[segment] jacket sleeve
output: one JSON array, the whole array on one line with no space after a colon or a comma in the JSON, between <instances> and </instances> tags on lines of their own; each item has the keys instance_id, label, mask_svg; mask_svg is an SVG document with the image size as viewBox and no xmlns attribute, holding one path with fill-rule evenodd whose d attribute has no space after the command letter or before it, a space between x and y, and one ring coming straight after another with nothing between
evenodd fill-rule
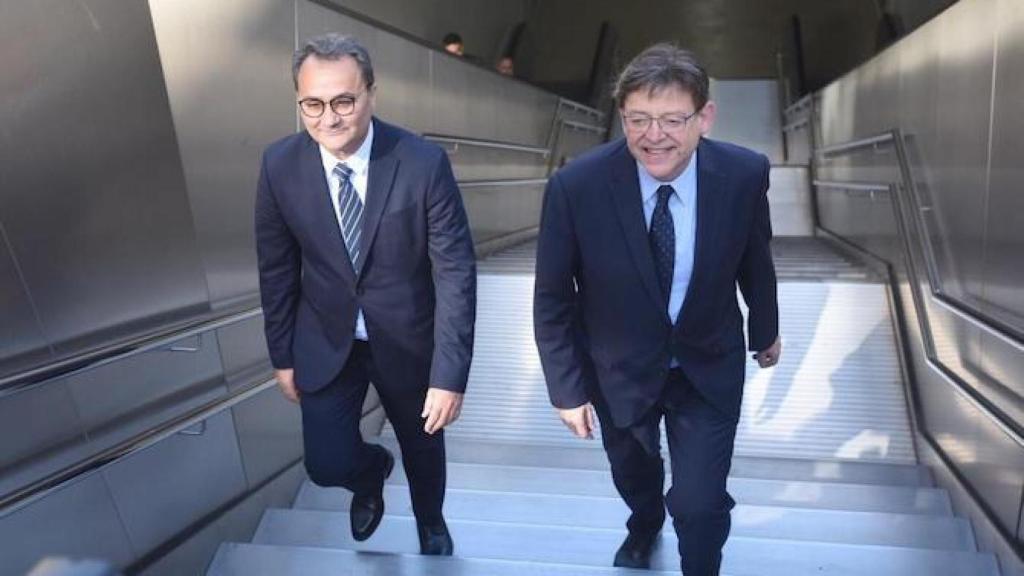
<instances>
[{"instance_id":1,"label":"jacket sleeve","mask_svg":"<svg viewBox=\"0 0 1024 576\"><path fill-rule=\"evenodd\" d=\"M260 290L266 340L272 365L277 369L286 369L294 367L291 350L296 306L300 289L301 259L299 246L283 218L271 186L268 174L266 156L262 161L257 187L255 209L255 230Z\"/></svg>"},{"instance_id":2,"label":"jacket sleeve","mask_svg":"<svg viewBox=\"0 0 1024 576\"><path fill-rule=\"evenodd\" d=\"M765 350L774 342L778 335L777 281L770 246L772 235L768 198L770 162L763 157L763 174L761 178L762 185L758 191L746 247L740 263L737 281L749 310L748 320L749 350L757 352Z\"/></svg>"},{"instance_id":3,"label":"jacket sleeve","mask_svg":"<svg viewBox=\"0 0 1024 576\"><path fill-rule=\"evenodd\" d=\"M537 250L534 302L534 332L551 402L555 407L564 409L578 407L588 401L577 322L579 305L576 278L579 267L579 254L570 207L560 178L556 173L549 181L545 191Z\"/></svg>"},{"instance_id":4,"label":"jacket sleeve","mask_svg":"<svg viewBox=\"0 0 1024 576\"><path fill-rule=\"evenodd\" d=\"M436 299L434 326L434 347L429 386L461 393L465 391L472 357L476 308L476 261L467 215L447 155L440 151L427 194L427 217L428 255L431 262Z\"/></svg>"}]
</instances>

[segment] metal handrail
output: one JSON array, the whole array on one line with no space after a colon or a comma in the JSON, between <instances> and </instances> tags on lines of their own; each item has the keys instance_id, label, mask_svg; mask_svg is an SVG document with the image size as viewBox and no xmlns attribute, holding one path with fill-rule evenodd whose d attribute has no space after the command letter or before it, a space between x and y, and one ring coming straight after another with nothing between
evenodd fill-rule
<instances>
[{"instance_id":1,"label":"metal handrail","mask_svg":"<svg viewBox=\"0 0 1024 576\"><path fill-rule=\"evenodd\" d=\"M463 189L468 188L497 187L528 186L546 184L548 180L547 178L533 178L529 179L516 179L494 180L480 180L462 181L458 182L458 186Z\"/></svg>"},{"instance_id":2,"label":"metal handrail","mask_svg":"<svg viewBox=\"0 0 1024 576\"><path fill-rule=\"evenodd\" d=\"M868 147L876 148L881 144L888 143L894 141L898 132L897 130L891 130L877 135L847 142L828 146L824 146L818 149L816 153L824 157L833 156Z\"/></svg>"},{"instance_id":3,"label":"metal handrail","mask_svg":"<svg viewBox=\"0 0 1024 576\"><path fill-rule=\"evenodd\" d=\"M924 305L912 252L910 232L905 228L909 224L923 226L916 218L904 222L903 208L899 201L903 195L898 193L901 189L909 192L912 199L916 201L916 195L908 158L903 145L903 137L899 129L892 129L878 135L822 148L816 154L823 158L842 154L865 148L878 148L881 144L894 144L900 169L901 184L890 183L882 186L893 195L899 231L904 241L904 249L908 252L906 260L912 280L912 293L915 298L914 305L926 347L925 359L958 393L966 398L989 420L1019 445L1024 446L1024 436L1004 422L993 410L975 396L978 392L967 387L953 371L940 362L934 346L934 338ZM1024 352L1024 344L1016 340L1013 336L986 322L969 309L961 309L955 301L950 301L937 289L936 278L930 270L928 275L931 299L973 325L999 337ZM835 188L879 190L879 186L873 183L814 180L814 185ZM924 248L925 265L930 268L935 265L928 246ZM922 227L915 232L922 238L928 238Z\"/></svg>"},{"instance_id":4,"label":"metal handrail","mask_svg":"<svg viewBox=\"0 0 1024 576\"><path fill-rule=\"evenodd\" d=\"M880 183L861 181L841 181L819 180L813 180L812 184L819 187L835 189L867 191L875 192L879 191L886 192L890 192L891 183Z\"/></svg>"},{"instance_id":5,"label":"metal handrail","mask_svg":"<svg viewBox=\"0 0 1024 576\"><path fill-rule=\"evenodd\" d=\"M271 379L251 385L233 393L227 397L218 399L196 408L174 419L159 425L76 463L65 467L11 493L0 497L0 517L45 497L73 479L120 461L169 437L183 432L219 413L236 405L276 385L276 380Z\"/></svg>"},{"instance_id":6,"label":"metal handrail","mask_svg":"<svg viewBox=\"0 0 1024 576\"><path fill-rule=\"evenodd\" d=\"M256 307L249 309L188 325L137 338L52 363L42 367L28 370L0 379L0 398L27 389L58 377L65 377L94 369L101 366L165 347L177 341L253 318L262 314L262 308Z\"/></svg>"},{"instance_id":7,"label":"metal handrail","mask_svg":"<svg viewBox=\"0 0 1024 576\"><path fill-rule=\"evenodd\" d=\"M810 93L789 105L783 110L783 114L786 115L792 114L810 104L814 94Z\"/></svg>"},{"instance_id":8,"label":"metal handrail","mask_svg":"<svg viewBox=\"0 0 1024 576\"><path fill-rule=\"evenodd\" d=\"M810 118L802 118L804 119L797 120L783 126L782 129L783 132L792 132L812 123Z\"/></svg>"},{"instance_id":9,"label":"metal handrail","mask_svg":"<svg viewBox=\"0 0 1024 576\"><path fill-rule=\"evenodd\" d=\"M560 123L562 126L582 131L588 131L603 135L607 132L606 128L600 126L562 119Z\"/></svg>"},{"instance_id":10,"label":"metal handrail","mask_svg":"<svg viewBox=\"0 0 1024 576\"><path fill-rule=\"evenodd\" d=\"M455 153L460 145L475 147L508 150L529 153L539 155L547 158L551 152L548 148L515 143L468 138L436 134L424 134L423 137L429 141L442 144L452 144L456 147L451 151Z\"/></svg>"},{"instance_id":11,"label":"metal handrail","mask_svg":"<svg viewBox=\"0 0 1024 576\"><path fill-rule=\"evenodd\" d=\"M596 109L562 97L559 100L559 106L564 106L584 113L588 115L593 116L600 121L603 121L606 114Z\"/></svg>"}]
</instances>

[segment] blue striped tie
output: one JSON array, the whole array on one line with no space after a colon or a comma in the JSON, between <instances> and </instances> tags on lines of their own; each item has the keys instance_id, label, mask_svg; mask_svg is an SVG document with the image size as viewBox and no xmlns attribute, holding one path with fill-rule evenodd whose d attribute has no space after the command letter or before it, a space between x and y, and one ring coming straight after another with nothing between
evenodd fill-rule
<instances>
[{"instance_id":1,"label":"blue striped tie","mask_svg":"<svg viewBox=\"0 0 1024 576\"><path fill-rule=\"evenodd\" d=\"M334 175L338 177L340 181L338 205L339 215L344 242L354 269L358 270L358 265L360 253L360 242L362 230L363 203L360 198L351 179L353 170L343 163L338 163L333 170Z\"/></svg>"}]
</instances>

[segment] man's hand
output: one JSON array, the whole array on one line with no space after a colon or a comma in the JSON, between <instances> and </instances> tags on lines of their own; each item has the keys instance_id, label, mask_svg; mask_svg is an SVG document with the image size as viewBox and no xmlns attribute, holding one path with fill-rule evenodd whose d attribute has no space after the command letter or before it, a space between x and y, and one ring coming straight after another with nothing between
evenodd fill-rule
<instances>
[{"instance_id":1,"label":"man's hand","mask_svg":"<svg viewBox=\"0 0 1024 576\"><path fill-rule=\"evenodd\" d=\"M429 434L433 434L453 422L459 417L463 400L463 394L453 392L438 388L431 387L428 390L420 418L425 418L424 430Z\"/></svg>"},{"instance_id":2,"label":"man's hand","mask_svg":"<svg viewBox=\"0 0 1024 576\"><path fill-rule=\"evenodd\" d=\"M593 439L593 433L595 429L595 416L592 405L589 402L578 407L569 409L557 409L559 415L564 424L579 438Z\"/></svg>"},{"instance_id":3,"label":"man's hand","mask_svg":"<svg viewBox=\"0 0 1024 576\"><path fill-rule=\"evenodd\" d=\"M294 369L274 370L278 386L285 397L292 402L299 403L299 393L294 382Z\"/></svg>"},{"instance_id":4,"label":"man's hand","mask_svg":"<svg viewBox=\"0 0 1024 576\"><path fill-rule=\"evenodd\" d=\"M781 341L781 336L778 336L773 344L768 348L755 354L754 358L758 363L761 368L766 368L771 367L778 363L781 353L782 344Z\"/></svg>"}]
</instances>

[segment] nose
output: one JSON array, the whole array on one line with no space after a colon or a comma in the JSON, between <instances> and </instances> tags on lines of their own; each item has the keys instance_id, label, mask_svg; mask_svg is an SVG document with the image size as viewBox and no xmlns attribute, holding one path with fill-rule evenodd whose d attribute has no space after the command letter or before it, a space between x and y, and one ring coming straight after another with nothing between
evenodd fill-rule
<instances>
[{"instance_id":1,"label":"nose","mask_svg":"<svg viewBox=\"0 0 1024 576\"><path fill-rule=\"evenodd\" d=\"M650 140L658 140L665 135L658 120L652 118L652 120L646 131L644 133L644 137Z\"/></svg>"}]
</instances>

